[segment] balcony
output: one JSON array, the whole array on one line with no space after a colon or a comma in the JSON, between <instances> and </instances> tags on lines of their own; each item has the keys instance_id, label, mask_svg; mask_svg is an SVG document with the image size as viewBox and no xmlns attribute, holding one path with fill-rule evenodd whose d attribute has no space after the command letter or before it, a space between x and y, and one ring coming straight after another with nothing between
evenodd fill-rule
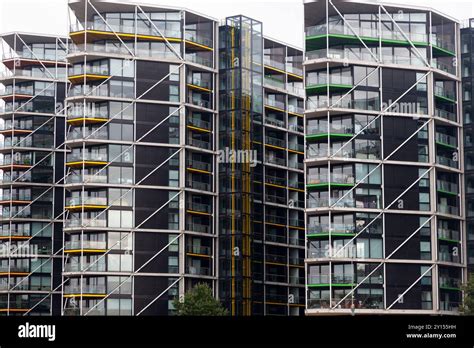
<instances>
[{"instance_id":1,"label":"balcony","mask_svg":"<svg viewBox=\"0 0 474 348\"><path fill-rule=\"evenodd\" d=\"M265 197L266 202L283 205L287 206L288 202L286 198L287 197L277 195L266 194Z\"/></svg>"},{"instance_id":2,"label":"balcony","mask_svg":"<svg viewBox=\"0 0 474 348\"><path fill-rule=\"evenodd\" d=\"M200 203L189 201L188 201L187 205L187 209L188 213L202 214L206 215L210 215L212 214L211 205L209 204Z\"/></svg>"},{"instance_id":3,"label":"balcony","mask_svg":"<svg viewBox=\"0 0 474 348\"><path fill-rule=\"evenodd\" d=\"M208 93L212 92L212 82L209 80L193 77L189 75L188 74L187 82L187 86L192 89L196 91L198 91Z\"/></svg>"},{"instance_id":4,"label":"balcony","mask_svg":"<svg viewBox=\"0 0 474 348\"><path fill-rule=\"evenodd\" d=\"M268 56L264 56L263 61L265 66L267 67L274 68L271 70L279 70L284 73L285 67L285 63L280 61L275 60Z\"/></svg>"},{"instance_id":5,"label":"balcony","mask_svg":"<svg viewBox=\"0 0 474 348\"><path fill-rule=\"evenodd\" d=\"M324 48L328 32L332 40L336 40L341 44L355 44L362 45L357 36L361 38L364 43L369 44L381 40L383 45L403 44L407 46L411 45L407 39L413 41L415 45L422 46L427 46L428 40L428 34L422 33L404 31L405 37L399 30L393 30L373 28L364 28L352 25L352 29L343 24L335 23L330 23L329 27L325 24L306 27L305 32L308 50L320 48Z\"/></svg>"},{"instance_id":6,"label":"balcony","mask_svg":"<svg viewBox=\"0 0 474 348\"><path fill-rule=\"evenodd\" d=\"M355 286L355 275L351 274L334 274L330 277L331 276L327 274L317 275L312 275L310 274L308 278L308 287L327 287L331 284L332 286L336 285L337 286L346 286L350 287Z\"/></svg>"},{"instance_id":7,"label":"balcony","mask_svg":"<svg viewBox=\"0 0 474 348\"><path fill-rule=\"evenodd\" d=\"M212 164L210 163L192 159L188 159L187 162L188 170L200 172L210 173L212 170Z\"/></svg>"},{"instance_id":8,"label":"balcony","mask_svg":"<svg viewBox=\"0 0 474 348\"><path fill-rule=\"evenodd\" d=\"M24 275L30 273L30 267L25 265L16 265L12 264L9 266L1 265L0 268L0 275L6 274L10 273L11 276L20 275Z\"/></svg>"},{"instance_id":9,"label":"balcony","mask_svg":"<svg viewBox=\"0 0 474 348\"><path fill-rule=\"evenodd\" d=\"M96 81L101 81L111 78L110 73L108 67L103 67L88 65L84 68L84 65L76 65L68 69L68 78L71 83L86 83Z\"/></svg>"},{"instance_id":10,"label":"balcony","mask_svg":"<svg viewBox=\"0 0 474 348\"><path fill-rule=\"evenodd\" d=\"M300 228L304 228L304 221L303 219L295 218L290 217L289 220L288 224L291 229L291 227Z\"/></svg>"},{"instance_id":11,"label":"balcony","mask_svg":"<svg viewBox=\"0 0 474 348\"><path fill-rule=\"evenodd\" d=\"M200 256L211 257L212 255L212 248L208 246L194 245L187 245L186 247L186 251L188 256Z\"/></svg>"},{"instance_id":12,"label":"balcony","mask_svg":"<svg viewBox=\"0 0 474 348\"><path fill-rule=\"evenodd\" d=\"M437 155L436 158L436 163L442 165L453 168L458 168L458 161L453 160L452 157L448 157L440 155Z\"/></svg>"},{"instance_id":13,"label":"balcony","mask_svg":"<svg viewBox=\"0 0 474 348\"><path fill-rule=\"evenodd\" d=\"M210 141L202 140L194 138L190 136L189 135L187 145L202 149L211 150L211 145Z\"/></svg>"},{"instance_id":14,"label":"balcony","mask_svg":"<svg viewBox=\"0 0 474 348\"><path fill-rule=\"evenodd\" d=\"M284 149L286 148L286 141L283 139L278 138L270 136L265 136L265 141L266 145L269 145L273 147Z\"/></svg>"},{"instance_id":15,"label":"balcony","mask_svg":"<svg viewBox=\"0 0 474 348\"><path fill-rule=\"evenodd\" d=\"M436 58L432 58L431 62L431 66L434 68L438 69L447 73L454 75L456 74L456 66L451 62L453 61L449 60L450 63L446 63Z\"/></svg>"},{"instance_id":16,"label":"balcony","mask_svg":"<svg viewBox=\"0 0 474 348\"><path fill-rule=\"evenodd\" d=\"M285 112L286 106L285 102L273 99L265 98L265 102L264 103L266 108L270 108L270 109L282 112Z\"/></svg>"},{"instance_id":17,"label":"balcony","mask_svg":"<svg viewBox=\"0 0 474 348\"><path fill-rule=\"evenodd\" d=\"M444 87L439 85L435 85L434 88L434 95L437 100L441 102L454 103L456 103L456 97L455 92Z\"/></svg>"},{"instance_id":18,"label":"balcony","mask_svg":"<svg viewBox=\"0 0 474 348\"><path fill-rule=\"evenodd\" d=\"M265 120L265 124L274 126L282 128L285 128L285 122L283 120L279 120L271 117L267 117L266 115Z\"/></svg>"},{"instance_id":19,"label":"balcony","mask_svg":"<svg viewBox=\"0 0 474 348\"><path fill-rule=\"evenodd\" d=\"M29 49L24 45L21 50L11 51L10 52L4 51L2 55L2 61L10 61L4 63L9 69L13 68L14 64L18 64L18 60L31 60L35 61L34 64L39 66L42 63L47 66L56 65L56 60L59 65L65 64L65 50L59 49L59 47L56 51L50 50L45 50L40 52L36 51L34 52ZM20 68L24 65L20 61L19 68ZM27 62L30 66L33 62ZM41 63L37 60L43 61Z\"/></svg>"},{"instance_id":20,"label":"balcony","mask_svg":"<svg viewBox=\"0 0 474 348\"><path fill-rule=\"evenodd\" d=\"M102 166L108 164L108 155L105 153L92 153L88 152L86 153L72 153L67 155L66 166L75 167L82 168L80 167L98 166Z\"/></svg>"},{"instance_id":21,"label":"balcony","mask_svg":"<svg viewBox=\"0 0 474 348\"><path fill-rule=\"evenodd\" d=\"M358 232L353 224L338 224L334 223L330 225L326 224L311 224L307 226L307 237L314 237L327 236L331 235L332 236L349 237L354 236Z\"/></svg>"},{"instance_id":22,"label":"balcony","mask_svg":"<svg viewBox=\"0 0 474 348\"><path fill-rule=\"evenodd\" d=\"M446 228L438 228L438 239L441 241L451 242L455 243L459 243L460 241L460 233L459 231Z\"/></svg>"},{"instance_id":23,"label":"balcony","mask_svg":"<svg viewBox=\"0 0 474 348\"><path fill-rule=\"evenodd\" d=\"M437 210L440 213L452 215L459 215L459 209L457 206L453 206L446 204L438 203Z\"/></svg>"},{"instance_id":24,"label":"balcony","mask_svg":"<svg viewBox=\"0 0 474 348\"><path fill-rule=\"evenodd\" d=\"M286 225L287 223L287 218L284 216L270 215L266 215L265 218L266 223L268 223L280 225Z\"/></svg>"},{"instance_id":25,"label":"balcony","mask_svg":"<svg viewBox=\"0 0 474 348\"><path fill-rule=\"evenodd\" d=\"M457 122L457 116L455 112L453 112L439 108L435 107L435 110L434 115L436 116L450 121Z\"/></svg>"},{"instance_id":26,"label":"balcony","mask_svg":"<svg viewBox=\"0 0 474 348\"><path fill-rule=\"evenodd\" d=\"M441 35L433 32L431 36L431 43L433 47L433 54L435 57L440 56L455 56L455 45L452 36Z\"/></svg>"},{"instance_id":27,"label":"balcony","mask_svg":"<svg viewBox=\"0 0 474 348\"><path fill-rule=\"evenodd\" d=\"M264 85L267 86L273 87L284 90L285 88L285 82L278 79L274 78L270 76L265 76L264 79Z\"/></svg>"},{"instance_id":28,"label":"balcony","mask_svg":"<svg viewBox=\"0 0 474 348\"><path fill-rule=\"evenodd\" d=\"M106 271L105 258L102 258L100 261L96 262L86 263L88 262L83 262L82 264L79 262L70 263L66 263L64 266L64 272L104 272Z\"/></svg>"},{"instance_id":29,"label":"balcony","mask_svg":"<svg viewBox=\"0 0 474 348\"><path fill-rule=\"evenodd\" d=\"M67 285L64 287L64 291L65 297L68 297L68 295L80 295L84 294L93 295L101 295L103 296L107 294L105 285L92 285L90 284L88 285L85 284L81 286L79 285Z\"/></svg>"},{"instance_id":30,"label":"balcony","mask_svg":"<svg viewBox=\"0 0 474 348\"><path fill-rule=\"evenodd\" d=\"M281 283L288 283L288 280L286 275L276 274L266 273L266 281L270 282Z\"/></svg>"},{"instance_id":31,"label":"balcony","mask_svg":"<svg viewBox=\"0 0 474 348\"><path fill-rule=\"evenodd\" d=\"M443 180L437 180L437 191L441 193L452 195L456 196L458 193L459 192L458 185L455 183L448 182Z\"/></svg>"},{"instance_id":32,"label":"balcony","mask_svg":"<svg viewBox=\"0 0 474 348\"><path fill-rule=\"evenodd\" d=\"M290 114L294 114L302 116L304 113L304 108L296 105L290 104L288 106L288 111Z\"/></svg>"},{"instance_id":33,"label":"balcony","mask_svg":"<svg viewBox=\"0 0 474 348\"><path fill-rule=\"evenodd\" d=\"M188 222L186 225L186 230L195 232L206 233L211 233L212 229L210 225L208 224L204 224L192 222Z\"/></svg>"},{"instance_id":34,"label":"balcony","mask_svg":"<svg viewBox=\"0 0 474 348\"><path fill-rule=\"evenodd\" d=\"M207 57L202 56L195 53L189 53L187 52L185 56L186 61L187 61L201 65L211 68L213 67L213 60ZM173 52L173 56L176 57L176 56Z\"/></svg>"},{"instance_id":35,"label":"balcony","mask_svg":"<svg viewBox=\"0 0 474 348\"><path fill-rule=\"evenodd\" d=\"M454 312L458 312L459 310L459 308L462 303L453 301L440 301L440 310Z\"/></svg>"},{"instance_id":36,"label":"balcony","mask_svg":"<svg viewBox=\"0 0 474 348\"><path fill-rule=\"evenodd\" d=\"M86 125L90 124L103 123L107 122L108 118L108 113L101 112L99 111L95 112L89 111L76 113L78 112L67 112L67 123L75 126Z\"/></svg>"},{"instance_id":37,"label":"balcony","mask_svg":"<svg viewBox=\"0 0 474 348\"><path fill-rule=\"evenodd\" d=\"M457 138L453 136L445 134L438 132L436 132L436 144L445 147L455 149L457 149Z\"/></svg>"},{"instance_id":38,"label":"balcony","mask_svg":"<svg viewBox=\"0 0 474 348\"><path fill-rule=\"evenodd\" d=\"M304 145L302 144L297 143L293 142L290 141L288 144L288 150L303 154L304 152Z\"/></svg>"},{"instance_id":39,"label":"balcony","mask_svg":"<svg viewBox=\"0 0 474 348\"><path fill-rule=\"evenodd\" d=\"M206 267L191 266L187 266L186 269L186 273L190 275L203 276L212 276L211 269Z\"/></svg>"},{"instance_id":40,"label":"balcony","mask_svg":"<svg viewBox=\"0 0 474 348\"><path fill-rule=\"evenodd\" d=\"M323 94L328 92L348 91L353 87L352 76L330 75L329 79L320 77L314 78L308 78L306 82L306 93L309 95L319 94Z\"/></svg>"},{"instance_id":41,"label":"balcony","mask_svg":"<svg viewBox=\"0 0 474 348\"><path fill-rule=\"evenodd\" d=\"M449 290L455 290L460 291L461 289L461 280L457 278L446 276L440 275L439 279L439 283L440 289Z\"/></svg>"},{"instance_id":42,"label":"balcony","mask_svg":"<svg viewBox=\"0 0 474 348\"><path fill-rule=\"evenodd\" d=\"M320 188L328 188L329 186L338 187L353 187L355 183L355 180L353 175L338 173L332 173L329 175L325 174L317 175L308 175L308 181L306 187L311 189Z\"/></svg>"},{"instance_id":43,"label":"balcony","mask_svg":"<svg viewBox=\"0 0 474 348\"><path fill-rule=\"evenodd\" d=\"M187 178L186 182L186 186L197 190L206 191L210 192L211 190L211 186L209 183L198 180L196 180L192 178Z\"/></svg>"},{"instance_id":44,"label":"balcony","mask_svg":"<svg viewBox=\"0 0 474 348\"><path fill-rule=\"evenodd\" d=\"M93 250L102 251L106 251L107 247L107 243L104 241L100 241L78 240L76 241L66 241L64 247L65 252L70 252L75 250L80 251L89 251Z\"/></svg>"},{"instance_id":45,"label":"balcony","mask_svg":"<svg viewBox=\"0 0 474 348\"><path fill-rule=\"evenodd\" d=\"M185 34L185 41L187 44L191 44L195 49L199 49L212 50L213 44L213 43L212 39L208 37L198 33L190 31L186 31Z\"/></svg>"},{"instance_id":46,"label":"balcony","mask_svg":"<svg viewBox=\"0 0 474 348\"><path fill-rule=\"evenodd\" d=\"M438 260L440 261L454 263L460 263L461 259L459 255L455 255L451 250L450 251L447 245L440 245L439 249L440 249L439 253L438 254Z\"/></svg>"},{"instance_id":47,"label":"balcony","mask_svg":"<svg viewBox=\"0 0 474 348\"><path fill-rule=\"evenodd\" d=\"M33 200L37 198L41 195L41 193L37 194L38 197L32 197L32 195L30 191L22 192L21 193L15 192L10 193L7 191L3 191L3 192L0 196L0 205L13 204L13 205L20 204L30 204ZM50 196L49 198L47 193L40 198L38 199L41 201L51 201L52 199Z\"/></svg>"},{"instance_id":48,"label":"balcony","mask_svg":"<svg viewBox=\"0 0 474 348\"><path fill-rule=\"evenodd\" d=\"M265 183L272 184L270 185L284 186L281 188L285 188L286 186L286 182L287 182L286 178L279 177L275 176L267 175L265 177Z\"/></svg>"},{"instance_id":49,"label":"balcony","mask_svg":"<svg viewBox=\"0 0 474 348\"><path fill-rule=\"evenodd\" d=\"M107 220L103 219L78 218L76 219L66 219L65 222L65 228L78 228L87 227L94 228L107 227Z\"/></svg>"},{"instance_id":50,"label":"balcony","mask_svg":"<svg viewBox=\"0 0 474 348\"><path fill-rule=\"evenodd\" d=\"M265 161L268 163L281 166L286 166L286 159L277 157L275 156L266 155L265 157Z\"/></svg>"},{"instance_id":51,"label":"balcony","mask_svg":"<svg viewBox=\"0 0 474 348\"><path fill-rule=\"evenodd\" d=\"M194 129L192 128L198 128L195 130L199 130L210 131L212 128L212 124L209 122L196 117L190 117L186 120L188 120L188 128Z\"/></svg>"},{"instance_id":52,"label":"balcony","mask_svg":"<svg viewBox=\"0 0 474 348\"><path fill-rule=\"evenodd\" d=\"M0 80L7 80L15 78L20 78L43 79L49 79L53 80L57 78L64 77L66 76L58 76L52 75L55 73L54 69L48 70L31 69L27 69L15 68L17 69L4 71L3 73L0 73Z\"/></svg>"},{"instance_id":53,"label":"balcony","mask_svg":"<svg viewBox=\"0 0 474 348\"><path fill-rule=\"evenodd\" d=\"M298 77L302 77L303 75L303 69L300 67L292 65L287 62L286 65L286 70L288 74L296 75Z\"/></svg>"},{"instance_id":54,"label":"balcony","mask_svg":"<svg viewBox=\"0 0 474 348\"><path fill-rule=\"evenodd\" d=\"M115 32L122 38L130 38L131 35L137 34L139 38L144 35L147 36L154 36L157 38L162 38L161 34L156 30L154 26L142 25L136 25L138 26L127 24L108 23L93 21L95 22L85 21L87 22L75 23L70 26L71 37L75 38L75 37L84 35L84 31L92 31L92 33L88 32L90 36L103 34L95 32ZM168 38L181 38L181 31L160 29L163 35Z\"/></svg>"}]
</instances>

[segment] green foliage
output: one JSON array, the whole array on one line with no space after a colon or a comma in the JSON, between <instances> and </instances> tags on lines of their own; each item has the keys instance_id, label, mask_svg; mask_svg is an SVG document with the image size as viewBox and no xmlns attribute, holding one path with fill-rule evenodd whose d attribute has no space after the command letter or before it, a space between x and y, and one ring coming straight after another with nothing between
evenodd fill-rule
<instances>
[{"instance_id":1,"label":"green foliage","mask_svg":"<svg viewBox=\"0 0 474 348\"><path fill-rule=\"evenodd\" d=\"M178 315L183 316L224 316L228 314L227 310L222 305L218 300L213 297L212 291L207 284L202 283L198 284L185 294L183 303L177 298L174 299L173 303Z\"/></svg>"},{"instance_id":2,"label":"green foliage","mask_svg":"<svg viewBox=\"0 0 474 348\"><path fill-rule=\"evenodd\" d=\"M463 304L460 308L461 313L465 315L474 315L474 273L471 273L468 278L468 282L466 283L462 286L463 294Z\"/></svg>"}]
</instances>

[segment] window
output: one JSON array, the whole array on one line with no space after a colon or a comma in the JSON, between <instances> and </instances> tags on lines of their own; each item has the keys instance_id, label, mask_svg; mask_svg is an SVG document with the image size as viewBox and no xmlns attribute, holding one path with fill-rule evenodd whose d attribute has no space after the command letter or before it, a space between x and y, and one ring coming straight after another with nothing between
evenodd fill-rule
<instances>
[{"instance_id":1,"label":"window","mask_svg":"<svg viewBox=\"0 0 474 348\"><path fill-rule=\"evenodd\" d=\"M108 225L109 227L130 228L134 227L133 226L133 220L132 211L108 210L108 215L109 221Z\"/></svg>"},{"instance_id":2,"label":"window","mask_svg":"<svg viewBox=\"0 0 474 348\"><path fill-rule=\"evenodd\" d=\"M374 164L365 164L357 163L356 166L356 181L359 182L363 180L361 179L364 179L363 183L380 185L381 183L381 172L380 167L376 167L378 166ZM370 176L366 177L370 172Z\"/></svg>"},{"instance_id":3,"label":"window","mask_svg":"<svg viewBox=\"0 0 474 348\"><path fill-rule=\"evenodd\" d=\"M174 81L179 82L179 74L180 70L179 66L175 65L170 65L169 68L170 76L169 74L169 79L170 81Z\"/></svg>"},{"instance_id":4,"label":"window","mask_svg":"<svg viewBox=\"0 0 474 348\"><path fill-rule=\"evenodd\" d=\"M175 85L169 85L169 101L175 102L179 102L179 86Z\"/></svg>"},{"instance_id":5,"label":"window","mask_svg":"<svg viewBox=\"0 0 474 348\"><path fill-rule=\"evenodd\" d=\"M169 170L169 186L172 187L178 187L179 185L179 171L177 170Z\"/></svg>"},{"instance_id":6,"label":"window","mask_svg":"<svg viewBox=\"0 0 474 348\"><path fill-rule=\"evenodd\" d=\"M430 202L429 193L426 193L420 192L419 195L420 208L419 209L423 211L427 211L430 210Z\"/></svg>"},{"instance_id":7,"label":"window","mask_svg":"<svg viewBox=\"0 0 474 348\"><path fill-rule=\"evenodd\" d=\"M424 260L428 260L431 259L431 246L430 241L420 241L420 258Z\"/></svg>"},{"instance_id":8,"label":"window","mask_svg":"<svg viewBox=\"0 0 474 348\"><path fill-rule=\"evenodd\" d=\"M176 256L169 256L168 259L168 272L173 273L177 273L179 272L179 268L178 257Z\"/></svg>"}]
</instances>

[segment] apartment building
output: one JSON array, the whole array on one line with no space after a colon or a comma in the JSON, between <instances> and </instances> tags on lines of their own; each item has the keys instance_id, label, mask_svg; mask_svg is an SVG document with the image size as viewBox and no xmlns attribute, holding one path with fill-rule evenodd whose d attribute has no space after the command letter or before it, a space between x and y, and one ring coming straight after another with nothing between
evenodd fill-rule
<instances>
[{"instance_id":1,"label":"apartment building","mask_svg":"<svg viewBox=\"0 0 474 348\"><path fill-rule=\"evenodd\" d=\"M396 313L401 314L455 314L461 300L460 284L465 280L466 257L465 250L463 152L460 66L458 62L460 37L459 22L434 10L412 6L398 6L367 1L304 1L305 14L306 148L306 228L307 244L306 267L306 311L307 315Z\"/></svg>"}]
</instances>

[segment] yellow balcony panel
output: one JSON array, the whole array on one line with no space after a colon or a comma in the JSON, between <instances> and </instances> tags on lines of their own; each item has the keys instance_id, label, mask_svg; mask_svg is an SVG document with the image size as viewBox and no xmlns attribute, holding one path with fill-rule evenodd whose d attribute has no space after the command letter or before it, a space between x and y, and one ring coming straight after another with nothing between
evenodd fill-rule
<instances>
[{"instance_id":1,"label":"yellow balcony panel","mask_svg":"<svg viewBox=\"0 0 474 348\"><path fill-rule=\"evenodd\" d=\"M65 253L72 253L70 254L79 253L103 253L107 252L107 249L70 249L68 250L64 250Z\"/></svg>"},{"instance_id":2,"label":"yellow balcony panel","mask_svg":"<svg viewBox=\"0 0 474 348\"><path fill-rule=\"evenodd\" d=\"M203 254L193 253L187 252L186 255L189 256L198 257L207 258L211 258L211 256L209 255Z\"/></svg>"},{"instance_id":3,"label":"yellow balcony panel","mask_svg":"<svg viewBox=\"0 0 474 348\"><path fill-rule=\"evenodd\" d=\"M185 169L189 170L188 171L200 173L205 174L211 174L211 172L199 169L196 169L194 168L189 167Z\"/></svg>"},{"instance_id":4,"label":"yellow balcony panel","mask_svg":"<svg viewBox=\"0 0 474 348\"><path fill-rule=\"evenodd\" d=\"M204 128L194 126L190 125L187 125L187 128L195 131L203 132L208 133L212 133L212 131Z\"/></svg>"},{"instance_id":5,"label":"yellow balcony panel","mask_svg":"<svg viewBox=\"0 0 474 348\"><path fill-rule=\"evenodd\" d=\"M100 166L104 166L108 164L108 162L104 161L93 161L87 160L85 161L80 161L66 162L66 166L72 167L75 168L87 167Z\"/></svg>"},{"instance_id":6,"label":"yellow balcony panel","mask_svg":"<svg viewBox=\"0 0 474 348\"><path fill-rule=\"evenodd\" d=\"M182 42L181 38L175 38L165 37L157 35L147 35L128 33L116 33L104 31L96 30L83 30L81 31L73 32L69 34L72 41L79 43L83 43L86 38L87 33L87 41L90 42L96 41L102 39L118 38L125 39L133 39L153 41L165 41L165 39L170 42Z\"/></svg>"},{"instance_id":7,"label":"yellow balcony panel","mask_svg":"<svg viewBox=\"0 0 474 348\"><path fill-rule=\"evenodd\" d=\"M288 187L284 186L270 183L265 183L266 186L276 187L277 188L285 189Z\"/></svg>"},{"instance_id":8,"label":"yellow balcony panel","mask_svg":"<svg viewBox=\"0 0 474 348\"><path fill-rule=\"evenodd\" d=\"M285 112L285 110L280 108L268 105L265 105L265 108L281 112Z\"/></svg>"},{"instance_id":9,"label":"yellow balcony panel","mask_svg":"<svg viewBox=\"0 0 474 348\"><path fill-rule=\"evenodd\" d=\"M31 273L27 272L0 272L0 276L27 276Z\"/></svg>"},{"instance_id":10,"label":"yellow balcony panel","mask_svg":"<svg viewBox=\"0 0 474 348\"><path fill-rule=\"evenodd\" d=\"M79 74L81 75L77 75L69 76L68 78L71 83L75 84L79 83L96 81L109 79L112 76L107 75L87 74Z\"/></svg>"},{"instance_id":11,"label":"yellow balcony panel","mask_svg":"<svg viewBox=\"0 0 474 348\"><path fill-rule=\"evenodd\" d=\"M188 208L187 213L191 214L200 215L211 216L212 214L210 213L198 211L192 210L190 210Z\"/></svg>"},{"instance_id":12,"label":"yellow balcony panel","mask_svg":"<svg viewBox=\"0 0 474 348\"><path fill-rule=\"evenodd\" d=\"M211 51L213 51L213 48L208 46L203 45L189 40L185 40L185 44L188 46L192 46L188 48L201 49Z\"/></svg>"},{"instance_id":13,"label":"yellow balcony panel","mask_svg":"<svg viewBox=\"0 0 474 348\"><path fill-rule=\"evenodd\" d=\"M288 114L299 117L303 118L305 116L302 114L293 112L289 111L288 110Z\"/></svg>"},{"instance_id":14,"label":"yellow balcony panel","mask_svg":"<svg viewBox=\"0 0 474 348\"><path fill-rule=\"evenodd\" d=\"M7 165L0 165L0 170L7 170L5 171L14 170L23 170L32 168L32 166L30 165L22 165L14 164L11 164Z\"/></svg>"},{"instance_id":15,"label":"yellow balcony panel","mask_svg":"<svg viewBox=\"0 0 474 348\"><path fill-rule=\"evenodd\" d=\"M29 311L31 309L27 309L21 308L23 309L15 308L6 309L8 308L2 308L4 309L0 309L0 312L6 312L21 313L25 313Z\"/></svg>"},{"instance_id":16,"label":"yellow balcony panel","mask_svg":"<svg viewBox=\"0 0 474 348\"><path fill-rule=\"evenodd\" d=\"M286 148L274 145L269 144L265 144L266 147L268 147L280 150L286 151Z\"/></svg>"},{"instance_id":17,"label":"yellow balcony panel","mask_svg":"<svg viewBox=\"0 0 474 348\"><path fill-rule=\"evenodd\" d=\"M31 238L30 236L0 236L0 240L27 240Z\"/></svg>"},{"instance_id":18,"label":"yellow balcony panel","mask_svg":"<svg viewBox=\"0 0 474 348\"><path fill-rule=\"evenodd\" d=\"M0 203L0 205L27 205L32 203L32 201L30 200L1 200Z\"/></svg>"},{"instance_id":19,"label":"yellow balcony panel","mask_svg":"<svg viewBox=\"0 0 474 348\"><path fill-rule=\"evenodd\" d=\"M290 149L288 149L288 152L296 153L299 154L304 155L304 152L299 151Z\"/></svg>"},{"instance_id":20,"label":"yellow balcony panel","mask_svg":"<svg viewBox=\"0 0 474 348\"><path fill-rule=\"evenodd\" d=\"M84 293L81 294L79 293L75 294L64 294L63 297L66 298L84 297L93 298L103 298L107 296L107 294L102 294Z\"/></svg>"},{"instance_id":21,"label":"yellow balcony panel","mask_svg":"<svg viewBox=\"0 0 474 348\"><path fill-rule=\"evenodd\" d=\"M264 65L264 68L267 69L272 70L272 71L280 73L285 74L285 71L268 65Z\"/></svg>"},{"instance_id":22,"label":"yellow balcony panel","mask_svg":"<svg viewBox=\"0 0 474 348\"><path fill-rule=\"evenodd\" d=\"M211 93L212 91L213 90L203 87L193 84L189 83L188 82L187 86L192 89L205 92L207 93Z\"/></svg>"},{"instance_id":23,"label":"yellow balcony panel","mask_svg":"<svg viewBox=\"0 0 474 348\"><path fill-rule=\"evenodd\" d=\"M270 265L282 266L286 267L288 265L285 263L275 262L269 261L265 261L265 264Z\"/></svg>"},{"instance_id":24,"label":"yellow balcony panel","mask_svg":"<svg viewBox=\"0 0 474 348\"><path fill-rule=\"evenodd\" d=\"M83 117L82 117L80 118L69 119L68 118L67 123L75 126L79 126L85 124L107 123L108 119L103 118Z\"/></svg>"},{"instance_id":25,"label":"yellow balcony panel","mask_svg":"<svg viewBox=\"0 0 474 348\"><path fill-rule=\"evenodd\" d=\"M287 71L287 75L290 77L291 77L298 79L303 80L303 76L298 75L288 72Z\"/></svg>"},{"instance_id":26,"label":"yellow balcony panel","mask_svg":"<svg viewBox=\"0 0 474 348\"><path fill-rule=\"evenodd\" d=\"M72 211L91 210L102 210L107 208L107 206L105 205L89 205L85 204L87 205L82 205L66 206L65 209Z\"/></svg>"},{"instance_id":27,"label":"yellow balcony panel","mask_svg":"<svg viewBox=\"0 0 474 348\"><path fill-rule=\"evenodd\" d=\"M281 227L286 228L287 226L283 224L273 223L265 221L265 224L268 225L279 227Z\"/></svg>"},{"instance_id":28,"label":"yellow balcony panel","mask_svg":"<svg viewBox=\"0 0 474 348\"><path fill-rule=\"evenodd\" d=\"M4 130L0 131L0 135L8 136L13 135L20 134L30 134L34 132L31 130L12 129L11 129L7 130Z\"/></svg>"}]
</instances>

